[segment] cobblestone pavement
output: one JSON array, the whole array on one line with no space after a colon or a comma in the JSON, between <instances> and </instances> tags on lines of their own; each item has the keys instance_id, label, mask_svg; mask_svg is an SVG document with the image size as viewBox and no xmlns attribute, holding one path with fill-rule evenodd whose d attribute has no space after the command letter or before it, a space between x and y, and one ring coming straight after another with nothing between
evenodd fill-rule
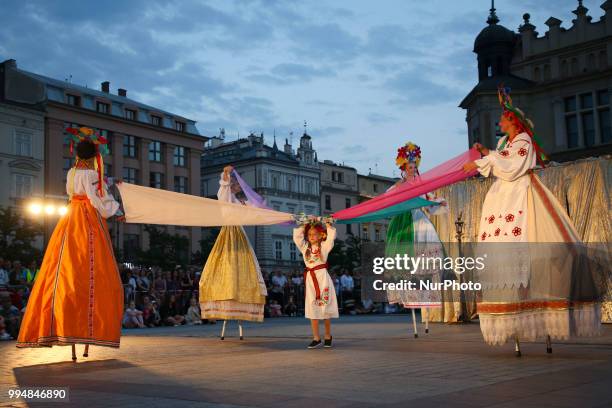
<instances>
[{"instance_id":1,"label":"cobblestone pavement","mask_svg":"<svg viewBox=\"0 0 612 408\"><path fill-rule=\"evenodd\" d=\"M315 407L496 407L612 407L612 325L605 326L601 337L553 344L553 354L546 354L543 343L523 343L523 358L515 357L511 343L501 347L489 347L482 342L478 324L460 325L432 324L430 332L413 339L409 315L343 317L333 323L334 349L307 350L309 327L307 319L298 318L267 319L264 324L245 324L245 341L237 340L235 322L230 325L226 341L218 340L219 325L131 330L124 331L120 350L92 347L89 358L70 362L70 347L18 350L12 342L0 342L0 406L75 406L88 408L113 406L130 407ZM32 386L69 387L70 403L27 403L8 399L8 388Z\"/></svg>"}]
</instances>

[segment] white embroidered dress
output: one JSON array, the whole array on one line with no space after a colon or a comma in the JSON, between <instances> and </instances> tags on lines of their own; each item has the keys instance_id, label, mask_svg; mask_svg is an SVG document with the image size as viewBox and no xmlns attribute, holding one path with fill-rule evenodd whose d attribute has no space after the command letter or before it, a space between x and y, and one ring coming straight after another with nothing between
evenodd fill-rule
<instances>
[{"instance_id":1,"label":"white embroidered dress","mask_svg":"<svg viewBox=\"0 0 612 408\"><path fill-rule=\"evenodd\" d=\"M572 282L580 272L561 262L559 258L565 257L564 245L579 245L580 240L567 213L554 196L531 170L536 166L536 153L528 134L520 133L510 143L505 137L500 139L496 150L491 150L488 155L476 161L480 173L486 177L493 175L496 179L486 196L483 205L478 238L480 255L489 251L486 267L478 276L483 288L482 300L478 305L480 325L485 342L492 344L502 344L516 336L523 340L533 340L547 336L558 339L566 339L573 335L587 336L596 334L599 330L600 311L597 302L572 302Z\"/></svg>"},{"instance_id":2,"label":"white embroidered dress","mask_svg":"<svg viewBox=\"0 0 612 408\"><path fill-rule=\"evenodd\" d=\"M305 283L305 317L309 319L315 319L319 320L339 317L335 286L326 268L314 270L320 291L320 299L316 299L316 290L310 271L306 276ZM336 229L332 226L327 226L327 238L320 244L320 253L314 253L311 250L308 256L308 244L305 240L304 233L304 226L293 229L293 240L303 256L304 261L307 268L313 268L327 262L327 257L333 248L336 235Z\"/></svg>"}]
</instances>

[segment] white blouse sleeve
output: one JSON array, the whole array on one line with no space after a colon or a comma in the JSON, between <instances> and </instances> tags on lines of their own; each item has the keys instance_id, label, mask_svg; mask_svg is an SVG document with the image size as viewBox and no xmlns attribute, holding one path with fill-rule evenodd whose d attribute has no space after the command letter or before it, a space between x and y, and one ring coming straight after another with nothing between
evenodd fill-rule
<instances>
[{"instance_id":1,"label":"white blouse sleeve","mask_svg":"<svg viewBox=\"0 0 612 408\"><path fill-rule=\"evenodd\" d=\"M224 173L221 173L220 179L219 182L219 189L217 194L218 200L228 202L234 202L233 195L231 191L230 182L229 180L224 180Z\"/></svg>"},{"instance_id":2,"label":"white blouse sleeve","mask_svg":"<svg viewBox=\"0 0 612 408\"><path fill-rule=\"evenodd\" d=\"M293 240L295 244L303 255L306 250L307 244L304 238L304 225L299 226L293 229Z\"/></svg>"},{"instance_id":3,"label":"white blouse sleeve","mask_svg":"<svg viewBox=\"0 0 612 408\"><path fill-rule=\"evenodd\" d=\"M321 250L326 260L328 255L330 253L334 246L334 242L336 237L336 228L331 225L330 224L327 228L327 237L321 244Z\"/></svg>"},{"instance_id":4,"label":"white blouse sleeve","mask_svg":"<svg viewBox=\"0 0 612 408\"><path fill-rule=\"evenodd\" d=\"M433 205L427 207L428 211L430 215L440 215L447 214L448 212L448 205ZM428 200L440 203L446 202L447 201L443 198L432 198Z\"/></svg>"},{"instance_id":5,"label":"white blouse sleeve","mask_svg":"<svg viewBox=\"0 0 612 408\"><path fill-rule=\"evenodd\" d=\"M491 150L487 156L475 161L478 167L478 172L487 178L492 172L494 176L506 181L513 181L522 176L529 170L536 166L536 156L530 138L527 134L524 133L517 136L513 142L506 145L501 151L495 150Z\"/></svg>"},{"instance_id":6,"label":"white blouse sleeve","mask_svg":"<svg viewBox=\"0 0 612 408\"><path fill-rule=\"evenodd\" d=\"M84 179L84 186L85 192L91 204L100 214L104 218L108 218L114 215L119 209L120 205L108 191L105 182L103 186L104 196L100 197L98 194L98 174L92 170L88 170Z\"/></svg>"}]
</instances>

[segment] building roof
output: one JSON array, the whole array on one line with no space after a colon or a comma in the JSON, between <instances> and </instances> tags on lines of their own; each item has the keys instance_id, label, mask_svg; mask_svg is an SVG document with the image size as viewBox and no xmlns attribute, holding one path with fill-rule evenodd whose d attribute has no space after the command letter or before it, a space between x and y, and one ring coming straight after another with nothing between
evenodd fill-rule
<instances>
[{"instance_id":1,"label":"building roof","mask_svg":"<svg viewBox=\"0 0 612 408\"><path fill-rule=\"evenodd\" d=\"M519 90L531 88L535 84L534 82L511 74L506 75L500 75L488 78L480 81L468 94L460 103L458 106L467 110L469 102L477 93L484 92L492 92L497 93L498 86L502 84L507 87L511 88L513 90Z\"/></svg>"},{"instance_id":2,"label":"building roof","mask_svg":"<svg viewBox=\"0 0 612 408\"><path fill-rule=\"evenodd\" d=\"M214 147L210 147L205 150L202 156L202 165L208 166L212 166L247 160L260 159L272 159L294 165L299 165L299 161L294 154L289 154L277 148L271 147L265 144L262 137L252 135L247 138L242 138L229 142L224 143Z\"/></svg>"},{"instance_id":3,"label":"building roof","mask_svg":"<svg viewBox=\"0 0 612 408\"><path fill-rule=\"evenodd\" d=\"M151 113L163 115L162 122L163 127L174 129L174 124L173 120L179 120L184 122L186 126L186 132L195 135L201 135L196 126L196 121L192 120L171 112L136 101L127 97L113 94L97 90L65 81L59 80L17 68L15 62L12 69L29 77L41 82L45 87L47 101L65 103L64 91L72 91L83 97L91 97L92 103L83 101L80 107L95 111L97 107L93 103L93 98L103 98L112 102L109 114L119 117L125 117L124 107L134 107L138 109L137 121L150 124L151 120L150 115Z\"/></svg>"}]
</instances>

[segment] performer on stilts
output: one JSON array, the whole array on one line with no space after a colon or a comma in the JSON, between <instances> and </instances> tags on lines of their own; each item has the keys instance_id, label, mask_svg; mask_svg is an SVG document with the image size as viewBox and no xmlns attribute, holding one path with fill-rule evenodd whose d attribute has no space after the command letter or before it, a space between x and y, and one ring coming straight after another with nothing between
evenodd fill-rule
<instances>
[{"instance_id":1,"label":"performer on stilts","mask_svg":"<svg viewBox=\"0 0 612 408\"><path fill-rule=\"evenodd\" d=\"M434 227L427 215L440 215L448 212L446 200L439 198L433 198L426 194L423 198L441 203L440 205L430 206L423 209L414 209L402 214L394 216L391 220L387 229L385 256L395 258L395 256L407 254L411 256L445 257L444 248ZM415 309L420 308L425 325L425 333L429 332L429 307L441 307L442 298L440 291L410 290L388 290L386 295L390 304L398 303L412 311L414 338L418 337ZM409 142L398 149L396 162L401 172L401 180L389 189L393 189L404 183L416 180L419 175L418 169L421 159L421 148L414 143ZM443 270L418 270L412 276L418 279L427 279L439 282L442 275Z\"/></svg>"},{"instance_id":2,"label":"performer on stilts","mask_svg":"<svg viewBox=\"0 0 612 408\"><path fill-rule=\"evenodd\" d=\"M119 348L123 308L123 289L107 226L106 219L118 213L120 205L108 192L103 175L102 153L107 153L107 141L90 128L67 128L70 139L71 153L76 150L76 160L67 177L67 192L70 200L67 213L61 217L48 243L41 267L30 295L18 338L17 347L49 347L55 345L72 345L72 359L76 360L75 344L85 344L84 358L88 356L89 344Z\"/></svg>"},{"instance_id":3,"label":"performer on stilts","mask_svg":"<svg viewBox=\"0 0 612 408\"><path fill-rule=\"evenodd\" d=\"M332 348L331 319L339 317L336 293L333 281L328 272L329 266L327 262L328 256L333 248L336 234L336 230L328 219L323 225L319 217L311 217L300 226L293 230L293 240L302 254L305 265L304 279L305 291L305 317L311 320L313 339L307 348L312 349L320 347L322 342L319 330L319 321L324 320L325 330L323 344L325 348Z\"/></svg>"},{"instance_id":4,"label":"performer on stilts","mask_svg":"<svg viewBox=\"0 0 612 408\"><path fill-rule=\"evenodd\" d=\"M492 345L501 345L514 338L516 355L520 356L520 340L546 339L547 352L551 352L551 339L567 339L571 336L589 336L598 334L600 327L600 308L596 286L589 275L588 266L576 267L582 245L573 224L565 210L532 170L546 158L533 132L533 125L521 110L513 106L508 89L501 87L498 92L503 112L500 119L500 128L507 135L499 139L495 150L489 150L478 142L473 145L482 153L482 159L464 164L464 170L469 171L476 169L485 177L492 176L496 178L483 203L478 239L490 254L481 277L483 286L482 299L478 304L480 326L485 342ZM542 254L550 251L552 255L542 260Z\"/></svg>"},{"instance_id":5,"label":"performer on stilts","mask_svg":"<svg viewBox=\"0 0 612 408\"><path fill-rule=\"evenodd\" d=\"M221 335L221 341L225 336L226 324L228 320L238 320L240 340L244 339L241 321L250 321L259 322L263 321L265 299L267 292L258 261L242 226L223 226L207 260L202 273L199 284L200 305L203 319L224 319ZM225 166L219 182L218 200L249 205L248 201L241 201L235 195L239 190L239 184L231 179L232 166Z\"/></svg>"}]
</instances>

